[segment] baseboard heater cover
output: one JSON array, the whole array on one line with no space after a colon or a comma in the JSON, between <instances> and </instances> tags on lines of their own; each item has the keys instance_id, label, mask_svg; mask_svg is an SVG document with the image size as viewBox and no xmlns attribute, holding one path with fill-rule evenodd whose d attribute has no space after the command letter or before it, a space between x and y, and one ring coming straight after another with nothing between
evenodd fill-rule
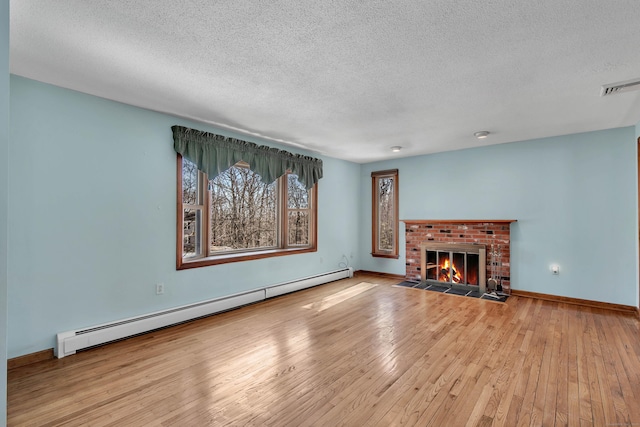
<instances>
[{"instance_id":1,"label":"baseboard heater cover","mask_svg":"<svg viewBox=\"0 0 640 427\"><path fill-rule=\"evenodd\" d=\"M274 297L299 290L315 286L344 278L353 277L353 268L348 268L346 269L340 270L318 275L296 280L296 281L273 285L269 287L265 288L266 298Z\"/></svg>"},{"instance_id":2,"label":"baseboard heater cover","mask_svg":"<svg viewBox=\"0 0 640 427\"><path fill-rule=\"evenodd\" d=\"M103 344L180 323L229 310L277 296L326 283L348 277L353 277L353 268L343 269L266 287L255 290L223 297L166 310L95 326L83 329L58 333L56 338L55 357L60 358L74 354L79 350Z\"/></svg>"}]
</instances>

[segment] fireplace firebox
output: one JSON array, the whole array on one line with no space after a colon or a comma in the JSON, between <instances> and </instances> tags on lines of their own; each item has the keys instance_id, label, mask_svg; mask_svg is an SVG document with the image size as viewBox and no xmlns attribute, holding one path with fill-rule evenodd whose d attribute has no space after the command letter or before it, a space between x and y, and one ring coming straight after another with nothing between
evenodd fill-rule
<instances>
[{"instance_id":1,"label":"fireplace firebox","mask_svg":"<svg viewBox=\"0 0 640 427\"><path fill-rule=\"evenodd\" d=\"M463 290L477 291L481 294L486 293L486 245L474 244L446 243L426 242L420 245L421 257L421 279L423 283Z\"/></svg>"}]
</instances>

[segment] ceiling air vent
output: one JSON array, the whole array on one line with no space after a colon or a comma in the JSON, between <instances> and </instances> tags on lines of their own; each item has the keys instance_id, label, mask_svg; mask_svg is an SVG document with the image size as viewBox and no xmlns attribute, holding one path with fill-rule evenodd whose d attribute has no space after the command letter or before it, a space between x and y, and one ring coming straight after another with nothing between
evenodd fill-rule
<instances>
[{"instance_id":1,"label":"ceiling air vent","mask_svg":"<svg viewBox=\"0 0 640 427\"><path fill-rule=\"evenodd\" d=\"M601 96L605 96L636 90L640 90L640 79L635 79L627 81L603 85L601 91Z\"/></svg>"}]
</instances>

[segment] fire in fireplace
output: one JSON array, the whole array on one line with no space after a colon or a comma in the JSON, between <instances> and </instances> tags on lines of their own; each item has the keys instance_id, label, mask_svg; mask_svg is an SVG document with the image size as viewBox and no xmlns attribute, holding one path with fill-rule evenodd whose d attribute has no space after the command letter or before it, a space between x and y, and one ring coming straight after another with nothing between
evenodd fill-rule
<instances>
[{"instance_id":1,"label":"fire in fireplace","mask_svg":"<svg viewBox=\"0 0 640 427\"><path fill-rule=\"evenodd\" d=\"M442 243L426 242L421 245L421 280L427 283L484 293L486 289L486 249L484 245L474 244Z\"/></svg>"}]
</instances>

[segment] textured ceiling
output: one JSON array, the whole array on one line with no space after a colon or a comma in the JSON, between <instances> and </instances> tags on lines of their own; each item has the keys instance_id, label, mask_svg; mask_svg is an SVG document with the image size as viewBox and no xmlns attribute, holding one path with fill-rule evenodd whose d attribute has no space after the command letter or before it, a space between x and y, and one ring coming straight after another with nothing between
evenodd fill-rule
<instances>
[{"instance_id":1,"label":"textured ceiling","mask_svg":"<svg viewBox=\"0 0 640 427\"><path fill-rule=\"evenodd\" d=\"M459 0L325 1L189 0L11 0L11 73L138 106L189 118L355 162L361 162L632 125L640 122L640 91L600 97L600 85L640 77L640 0L541 0L533 2ZM473 137L474 131L489 130L492 136L482 142ZM403 146L401 153L391 153L390 146Z\"/></svg>"}]
</instances>

